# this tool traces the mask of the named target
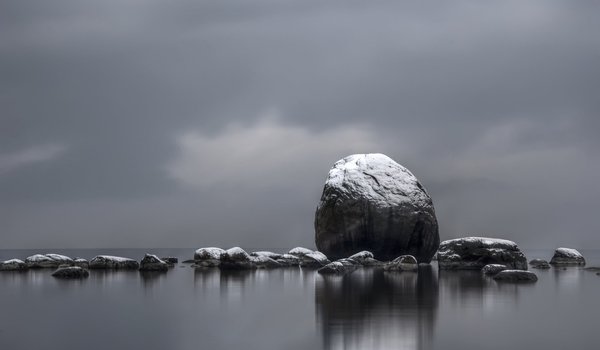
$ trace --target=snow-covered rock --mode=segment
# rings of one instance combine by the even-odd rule
[[[501,264],[510,269],[527,270],[527,260],[525,256],[515,243],[509,240],[480,237],[467,237],[444,241],[440,245],[438,252],[438,264],[440,269],[475,269],[479,270],[488,264]]]
[[[374,255],[371,252],[367,251],[362,251],[357,253],[350,256],[349,259],[351,259],[355,261],[359,264],[363,266],[380,266],[384,264],[384,263],[378,260],[374,259]]]
[[[344,258],[327,264],[316,271],[320,274],[345,274],[350,273],[357,269],[360,265],[355,260],[348,258]]]
[[[141,260],[139,270],[142,271],[167,271],[169,267],[167,263],[159,258],[155,255],[149,254],[145,254],[144,258]]]
[[[268,251],[257,251],[255,252],[250,253],[250,256],[256,257],[261,256],[267,257],[274,260],[278,259],[283,255],[281,254]]]
[[[257,256],[250,256],[251,261],[253,265],[257,268],[276,268],[285,266],[277,261],[265,255],[259,255]]]
[[[86,259],[77,257],[73,259],[73,266],[77,266],[82,268],[87,269],[89,268],[89,263]]]
[[[289,251],[288,254],[298,257],[300,260],[300,266],[305,267],[321,267],[326,265],[331,261],[324,254],[318,251],[313,251],[309,249],[300,247],[296,247]]]
[[[0,271],[22,271],[28,269],[28,265],[23,261],[19,259],[12,259],[0,262]]]
[[[195,251],[194,258],[194,262],[196,266],[203,267],[214,267],[219,266],[221,261],[221,257],[225,254],[225,250],[220,248],[212,247],[207,247],[205,248],[201,248]]]
[[[537,277],[533,272],[521,270],[504,270],[493,276],[493,279],[497,281],[514,282],[535,282],[539,279]]]
[[[55,268],[61,265],[73,265],[73,260],[69,257],[63,255],[50,253],[51,254],[36,254],[32,256],[26,258],[25,263],[31,268]]]
[[[415,257],[410,255],[403,255],[398,257],[392,261],[387,263],[382,267],[386,271],[418,271],[418,265],[417,261]]]
[[[439,246],[438,225],[432,201],[424,188],[410,171],[383,154],[356,154],[337,161],[330,170],[315,215],[315,231],[317,248],[331,258],[339,259],[364,250],[372,252],[377,259],[387,261],[406,254],[414,255],[418,261],[428,263]]]
[[[302,261],[303,260],[294,255],[288,254],[283,254],[275,260],[279,263],[284,267],[291,267],[296,266],[296,267],[300,265]]]
[[[89,269],[134,269],[136,270],[140,268],[139,263],[135,260],[128,258],[106,255],[98,255],[92,259],[89,263]]]
[[[315,251],[306,248],[300,247],[295,247],[288,252],[288,254],[293,255],[300,257],[311,253]]]
[[[52,276],[58,278],[72,279],[81,278],[85,278],[89,277],[89,270],[85,269],[78,266],[60,266],[56,271],[52,273]]]
[[[554,255],[551,260],[549,264],[558,265],[584,265],[586,264],[585,260],[583,256],[580,252],[575,249],[569,248],[561,248],[556,248]]]
[[[484,266],[481,270],[483,274],[488,275],[495,275],[498,273],[507,269],[506,265],[498,264],[489,264]]]
[[[551,267],[549,263],[546,260],[542,259],[533,259],[529,262],[529,266],[532,268],[543,269],[548,269]]]
[[[256,267],[253,262],[249,254],[240,247],[234,247],[225,251],[220,260],[221,262],[219,266],[222,269],[251,269]]]

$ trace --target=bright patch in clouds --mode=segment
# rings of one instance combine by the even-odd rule
[[[25,166],[54,159],[60,156],[66,149],[63,145],[51,144],[46,145],[35,146],[12,153],[6,154],[0,154],[0,175],[13,171]]]
[[[169,175],[183,185],[201,188],[216,185],[226,185],[248,187],[268,187],[303,183],[310,177],[318,176],[324,179],[330,166],[339,159],[353,153],[364,153],[381,151],[374,134],[367,128],[355,125],[315,132],[298,126],[283,125],[274,118],[265,118],[253,125],[244,127],[237,124],[230,125],[221,133],[214,135],[205,135],[197,131],[187,132],[176,139],[180,152],[168,166]]]

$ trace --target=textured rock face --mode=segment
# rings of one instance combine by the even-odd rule
[[[82,267],[80,268],[88,269],[89,267],[89,263],[86,259],[80,258],[77,258],[73,259],[73,266]]]
[[[500,272],[508,269],[507,268],[506,266],[501,264],[487,264],[489,265],[485,265],[482,269],[482,273],[486,275],[495,275]]]
[[[549,263],[546,260],[542,259],[534,259],[529,262],[529,266],[532,268],[543,269],[548,269],[551,267]]]
[[[73,265],[73,260],[69,257],[58,254],[54,254],[37,254],[26,258],[25,263],[31,268],[55,268],[61,265]]]
[[[426,191],[411,172],[383,154],[358,154],[349,156],[335,163],[329,172],[315,217],[316,247],[330,258],[337,259],[365,250],[371,251],[376,259],[389,261],[401,255],[414,255],[419,262],[429,263],[439,244],[438,226],[432,201]]]
[[[300,266],[305,267],[321,267],[327,265],[330,261],[327,256],[319,251],[313,251],[309,249],[300,247],[296,247],[289,251],[288,254],[294,256],[298,257],[300,260]]]
[[[341,259],[330,263],[324,266],[316,271],[320,274],[339,274],[337,275],[351,273],[359,267],[359,263],[354,260],[349,258]]]
[[[92,259],[89,263],[89,268],[92,269],[135,269],[135,270],[139,269],[139,263],[135,260],[127,258],[105,255],[98,255]]]
[[[27,264],[23,261],[19,259],[11,259],[1,262],[0,263],[0,271],[22,271],[28,269],[28,268]]]
[[[389,271],[414,271],[418,270],[418,264],[416,258],[410,255],[404,255],[398,257],[392,261],[387,263],[383,266],[384,270]]]
[[[146,254],[144,258],[141,260],[140,265],[140,271],[167,271],[169,267],[167,263],[160,259],[155,255],[150,254]]]
[[[554,256],[553,256],[549,264],[558,265],[585,265],[585,260],[581,253],[575,249],[569,248],[559,248],[555,250]]]
[[[61,266],[51,276],[58,278],[70,279],[85,278],[89,277],[89,271],[80,267],[76,266]]]
[[[438,255],[438,262],[440,269],[481,269],[488,264],[501,264],[511,269],[527,270],[527,261],[525,256],[514,242],[506,240],[480,237],[466,237],[445,241],[440,244]]]
[[[370,252],[366,251],[362,251],[360,252],[355,254],[349,257],[349,259],[351,259],[363,266],[380,266],[384,264],[384,263],[378,260],[374,259],[374,255]]]
[[[537,276],[533,273],[528,271],[518,270],[505,270],[496,274],[493,279],[497,281],[514,282],[535,282],[538,280]]]
[[[221,255],[220,263],[219,267],[222,269],[251,269],[256,267],[253,262],[249,254],[240,247],[234,247],[225,251],[225,253]]]

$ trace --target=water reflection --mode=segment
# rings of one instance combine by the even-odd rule
[[[366,349],[371,348],[382,349],[386,348],[403,349],[430,349],[437,314],[438,302],[438,283],[436,271],[430,266],[422,266],[418,273],[402,272],[385,272],[381,269],[360,269],[351,274],[343,276],[316,276],[315,296],[317,319],[322,329],[323,342],[325,349]]]

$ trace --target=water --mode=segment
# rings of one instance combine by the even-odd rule
[[[456,272],[438,271],[435,265],[420,269],[419,273],[385,273],[377,269],[364,269],[345,276],[323,277],[312,271],[297,268],[224,273],[217,269],[200,271],[181,263],[166,274],[141,274],[137,272],[92,271],[88,280],[64,281],[51,277],[51,270],[32,270],[24,273],[0,272],[0,349],[223,349],[446,349],[597,349],[600,342],[597,323],[600,307],[596,297],[600,294],[600,275],[579,268],[535,270],[540,280],[535,284],[499,284],[474,272]],[[58,253],[89,258],[102,252],[140,259],[147,250],[105,250],[52,250]],[[41,251],[0,250],[0,259],[22,258]],[[150,252],[188,259],[193,249],[159,250]],[[600,251],[583,251],[589,266],[600,266]],[[550,252],[527,252],[530,258],[549,258]]]

